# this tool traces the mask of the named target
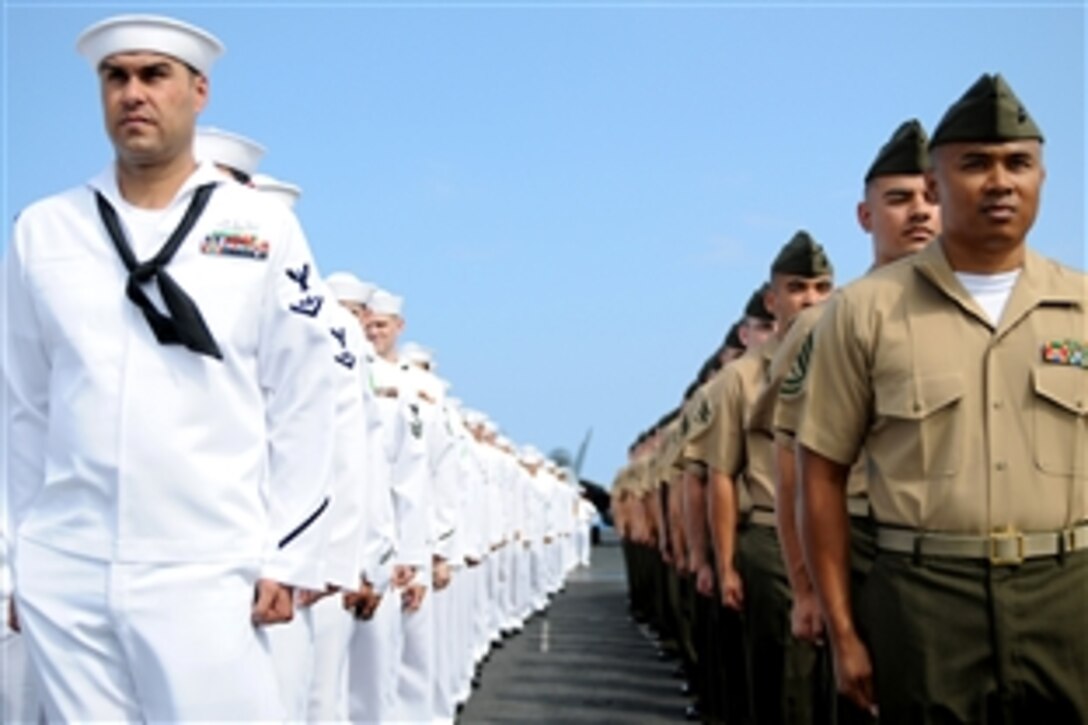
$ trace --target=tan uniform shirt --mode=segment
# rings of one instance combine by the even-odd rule
[[[656,525],[646,510],[644,504],[651,489],[649,484],[653,479],[651,472],[652,455],[643,454],[631,463],[629,471],[629,488],[631,495],[631,508],[635,530],[639,537],[651,537],[656,535]]]
[[[909,258],[882,268],[846,288],[830,305],[817,328],[805,386],[807,399],[798,437],[803,446],[842,464],[853,463],[864,445],[870,457],[870,500],[878,522],[925,530],[980,534],[1009,527],[1022,531],[1053,531],[1088,518],[1088,428],[1088,368],[1083,360],[1088,339],[1088,317],[1085,310],[1088,277],[1027,250],[1025,263],[996,329],[956,279],[939,242]]]
[[[648,493],[656,492],[661,485],[663,476],[662,465],[662,448],[660,442],[657,447],[651,455],[646,468],[644,484],[644,491]]]
[[[756,508],[773,509],[775,498],[773,471],[773,438],[762,431],[749,429],[747,425],[750,412],[760,390],[765,383],[768,368],[779,343],[775,338],[762,346],[750,351],[724,368],[714,380],[722,379],[716,390],[718,405],[713,421],[704,436],[709,438],[702,448],[707,465],[731,477],[746,490],[751,504]]]
[[[682,456],[684,448],[683,419],[682,413],[666,427],[663,434],[664,440],[661,455],[661,468],[662,478],[672,484],[674,470],[682,470],[683,460]]]
[[[631,466],[631,491],[638,500],[647,493],[650,492],[651,486],[654,476],[652,471],[654,458],[653,454],[643,455],[634,459],[634,463]]]
[[[749,421],[750,426],[772,434],[783,427],[777,424],[780,417],[788,421],[781,408],[787,407],[786,399],[779,400],[780,392],[787,377],[798,362],[799,354],[808,344],[809,335],[825,306],[819,305],[804,310],[799,314],[782,340],[773,356],[767,372],[767,383],[761,390],[753,406]],[[797,428],[793,427],[786,431],[792,435]],[[794,411],[790,409],[789,414],[793,415]]]
[[[630,493],[628,488],[630,464],[626,464],[618,470],[613,482],[610,494],[610,500],[613,519],[622,538],[627,539],[631,538],[631,525],[626,513],[626,508]]]
[[[726,379],[721,371],[693,394],[690,402],[695,406],[698,414],[694,417],[702,420],[697,428],[693,428],[689,433],[684,452],[686,458],[693,461],[698,461],[709,465],[710,450],[713,446],[714,436],[712,435],[718,414],[724,386]]]
[[[693,441],[701,437],[708,428],[714,416],[714,408],[706,393],[710,380],[693,392],[691,396],[685,403],[680,416],[680,432],[682,439],[681,450],[680,454],[682,461],[699,460],[690,455],[694,452]]]
[[[794,438],[804,409],[805,397],[804,381],[813,343],[812,331],[827,308],[826,303],[805,309],[795,320],[772,359],[768,374],[768,384],[761,393],[754,408],[750,425],[761,428],[770,434]],[[847,484],[848,496],[861,497],[867,496],[867,459],[863,452],[851,468]]]

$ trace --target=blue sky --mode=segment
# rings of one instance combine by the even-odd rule
[[[632,437],[672,406],[764,276],[773,254],[800,227],[827,246],[842,282],[857,276],[869,265],[869,242],[854,222],[862,175],[879,146],[902,120],[916,115],[931,129],[943,112],[982,72],[1002,72],[1045,132],[1048,178],[1032,244],[1046,255],[1085,269],[1085,9],[1081,3],[587,4],[398,3],[3,3],[2,204],[6,220],[32,200],[84,181],[107,164],[112,155],[101,126],[95,77],[73,47],[82,28],[116,12],[160,12],[201,25],[219,36],[229,49],[212,73],[212,98],[202,122],[251,136],[270,148],[261,170],[304,187],[298,210],[323,272],[349,269],[406,296],[407,338],[432,347],[455,395],[492,415],[514,441],[574,448],[591,425],[595,433],[583,474],[609,482]]]

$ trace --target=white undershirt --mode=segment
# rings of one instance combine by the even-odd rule
[[[989,317],[991,322],[996,326],[999,322],[1009,297],[1020,273],[1020,268],[1009,272],[989,275],[973,274],[958,272],[954,273],[960,282]]]
[[[169,207],[162,209],[148,209],[136,207],[121,199],[117,212],[122,221],[122,227],[138,263],[146,262],[156,255],[165,243],[174,229],[174,225],[167,224],[177,213],[176,209]],[[142,284],[142,289],[158,310],[165,313],[166,307],[157,283]]]
[[[166,242],[173,228],[167,229],[165,224],[172,210],[168,208],[164,209],[148,209],[136,207],[121,200],[117,210],[130,245],[138,261],[143,262],[154,256]]]

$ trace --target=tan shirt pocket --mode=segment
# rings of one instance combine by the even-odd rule
[[[959,404],[965,393],[965,384],[960,373],[946,373],[889,381],[877,381],[874,386],[877,423],[880,432],[870,443],[870,449],[876,459],[883,461],[884,473],[892,479],[920,481],[932,477],[957,476],[963,465],[964,439],[967,424],[965,412]]]
[[[1088,442],[1088,370],[1079,367],[1054,365],[1033,368],[1032,381],[1035,398],[1032,410],[1035,465],[1046,473],[1061,475],[1085,474]]]

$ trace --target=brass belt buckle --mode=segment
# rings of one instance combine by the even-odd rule
[[[1011,529],[993,531],[988,538],[988,550],[990,564],[996,566],[1014,566],[1023,563],[1025,544],[1023,534]]]
[[[1074,526],[1060,532],[1061,548],[1062,552],[1072,552],[1077,551],[1079,547],[1083,547],[1081,541],[1085,536],[1084,531],[1078,526]]]

